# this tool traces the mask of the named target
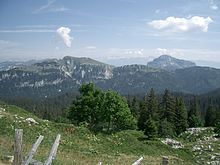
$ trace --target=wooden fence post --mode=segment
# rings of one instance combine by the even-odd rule
[[[143,159],[143,157],[141,157],[136,161],[131,165],[139,165]]]
[[[51,165],[52,162],[55,158],[58,146],[59,146],[60,134],[58,134],[54,143],[50,151],[50,153],[47,160],[45,161],[44,165]]]
[[[15,129],[15,134],[14,149],[14,158],[13,165],[21,165],[22,163],[22,142],[23,130],[21,129]]]
[[[41,134],[35,143],[32,147],[28,154],[28,155],[25,161],[24,160],[24,165],[29,165],[29,164],[32,160],[33,156],[37,150],[37,149],[42,141],[44,137],[43,137]]]
[[[162,165],[168,165],[169,161],[168,157],[167,156],[163,156],[162,159]]]

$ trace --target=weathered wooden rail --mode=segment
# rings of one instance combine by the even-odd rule
[[[56,156],[57,150],[59,145],[60,137],[61,137],[60,134],[58,134],[54,143],[55,144],[53,144],[48,157],[46,161],[43,163],[33,159],[34,154],[36,153],[37,149],[42,141],[44,137],[45,136],[40,135],[36,142],[33,145],[27,156],[23,160],[22,149],[22,144],[23,130],[21,129],[16,129],[15,132],[14,150],[14,156],[13,165],[27,165],[31,164],[38,165],[51,165]]]

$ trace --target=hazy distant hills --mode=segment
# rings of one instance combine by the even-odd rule
[[[42,60],[41,61],[39,60],[40,61],[35,60],[31,60],[29,61],[23,61],[25,62],[21,61],[10,61],[0,62],[0,71],[12,69],[16,67],[22,66],[26,66],[31,65],[37,62],[41,62]]]
[[[0,71],[0,97],[36,97],[40,98],[54,96],[68,92],[76,92],[82,83],[93,82],[101,88],[106,89],[110,88],[119,92],[122,94],[135,94],[147,92],[150,88],[154,88],[156,91],[161,92],[166,88],[178,92],[201,94],[220,88],[220,69],[205,67],[200,67],[189,61],[181,60],[166,55],[158,58],[146,65],[129,65],[117,67],[102,63],[89,58],[77,58],[68,56],[59,60],[55,59],[47,60],[28,65],[16,66],[9,69]]]

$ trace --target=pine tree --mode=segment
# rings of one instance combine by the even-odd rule
[[[205,119],[205,126],[214,126],[216,122],[217,118],[217,113],[213,105],[209,105],[209,106],[206,112]]]
[[[189,127],[198,127],[202,126],[201,114],[199,106],[197,97],[194,97],[192,101],[190,103],[190,109],[188,115],[188,123]]]
[[[168,89],[166,89],[163,96],[162,101],[160,105],[159,115],[160,119],[159,126],[158,131],[159,129],[159,135],[162,137],[171,137],[175,135],[175,103],[173,98],[170,93]]]
[[[185,131],[188,126],[187,121],[187,112],[184,102],[182,98],[176,98],[175,109],[176,116],[175,120],[176,119],[175,123],[176,131],[177,135],[178,135],[183,132]]]
[[[144,133],[147,137],[147,139],[151,140],[156,138],[157,136],[157,128],[155,123],[152,119],[151,116],[145,123]]]
[[[175,135],[175,133],[174,124],[167,121],[166,117],[165,119],[161,119],[159,123],[158,131],[159,137],[174,137]]]
[[[220,137],[220,110],[218,106],[218,109],[216,111],[216,118],[214,126],[215,126],[215,130],[214,130],[217,135],[218,133],[218,137]]]
[[[147,107],[146,102],[141,102],[140,105],[140,117],[139,115],[137,126],[138,124],[138,129],[144,131],[145,127],[145,124],[148,119],[149,119],[149,115]]]
[[[175,119],[175,104],[174,100],[171,95],[168,89],[166,89],[163,96],[162,101],[160,105],[160,119],[167,119],[167,122],[174,123]]]
[[[138,102],[136,97],[134,96],[131,102],[130,107],[131,112],[133,116],[137,119],[139,118],[140,112],[139,102]]]
[[[149,115],[151,116],[152,120],[156,121],[157,122],[159,121],[158,106],[158,101],[157,99],[154,91],[152,87],[150,91],[150,92],[147,97],[147,104]]]

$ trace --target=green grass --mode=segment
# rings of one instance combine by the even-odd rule
[[[61,134],[61,139],[56,158],[54,164],[59,165],[73,165],[98,164],[99,160],[103,162],[103,164],[114,165],[118,164],[123,165],[131,164],[136,160],[142,156],[144,157],[142,164],[145,165],[160,165],[163,156],[167,156],[172,160],[170,164],[180,164],[191,165],[195,164],[192,154],[188,149],[173,149],[163,144],[159,140],[153,141],[146,141],[142,132],[131,130],[123,131],[109,135],[100,133],[96,134],[93,133],[83,126],[79,127],[69,124],[55,123],[42,120],[20,108],[2,103],[0,103],[0,110],[3,108],[5,111],[0,111],[1,119],[0,120],[0,158],[3,163],[5,156],[13,155],[13,149],[12,149],[14,133],[14,129],[19,128],[24,130],[23,140],[24,148],[24,155],[26,154],[38,137],[39,135],[43,135],[44,139],[38,150],[34,158],[40,161],[44,161],[47,157],[49,151],[58,133]],[[29,117],[33,118],[40,124],[32,124],[30,125],[24,120]]]

